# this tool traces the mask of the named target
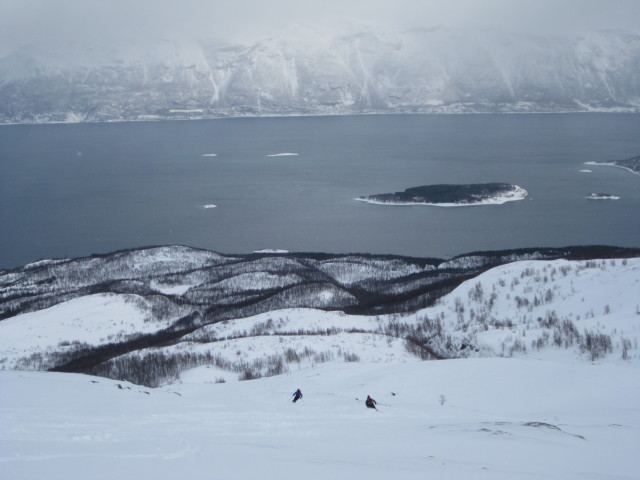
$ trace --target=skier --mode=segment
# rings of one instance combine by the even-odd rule
[[[298,401],[303,396],[301,391],[299,388],[291,395],[294,397],[292,401],[294,403]]]
[[[375,406],[377,402],[368,395],[365,403],[367,408],[372,408],[377,410],[376,406]]]

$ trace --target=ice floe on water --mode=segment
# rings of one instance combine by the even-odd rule
[[[217,208],[217,205],[213,204],[206,204],[205,206],[204,204],[202,208],[207,209]]]
[[[592,170],[586,169],[581,169],[580,172],[583,173],[592,173]]]
[[[264,249],[260,250],[256,250],[252,253],[272,253],[276,254],[285,253],[289,253],[289,251],[288,250],[280,249]]]
[[[284,152],[286,153],[282,153],[270,154],[266,156],[269,157],[274,157],[291,156],[299,156],[299,154],[297,153],[292,153]]]
[[[592,194],[586,196],[585,198],[591,200],[616,200],[620,199],[620,197],[615,195],[604,193],[590,193]]]
[[[215,157],[219,155],[215,153],[206,153],[208,154],[203,154],[202,157]]]

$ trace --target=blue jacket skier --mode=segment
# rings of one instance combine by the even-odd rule
[[[294,397],[292,401],[294,403],[298,401],[303,396],[301,391],[302,390],[298,389],[291,395]]]

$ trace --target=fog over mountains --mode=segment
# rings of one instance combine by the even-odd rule
[[[72,45],[63,54],[43,47],[23,47],[0,59],[0,123],[31,123],[206,118],[233,116],[385,113],[549,112],[570,111],[617,111],[640,112],[640,34],[621,30],[598,31],[582,37],[520,34],[488,29],[430,28],[397,32],[363,29],[346,34],[325,36],[309,32],[287,32],[247,45],[212,40],[183,43],[164,41],[143,50],[110,47],[98,50],[78,44]]]

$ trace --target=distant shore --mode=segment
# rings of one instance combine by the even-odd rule
[[[625,165],[620,165],[617,161],[607,162],[594,162],[590,161],[592,162],[585,162],[585,165],[604,166],[614,167],[623,169],[640,176],[640,167],[637,166],[636,168],[639,168],[638,172],[632,168]],[[638,160],[638,164],[640,165],[640,160]]]

